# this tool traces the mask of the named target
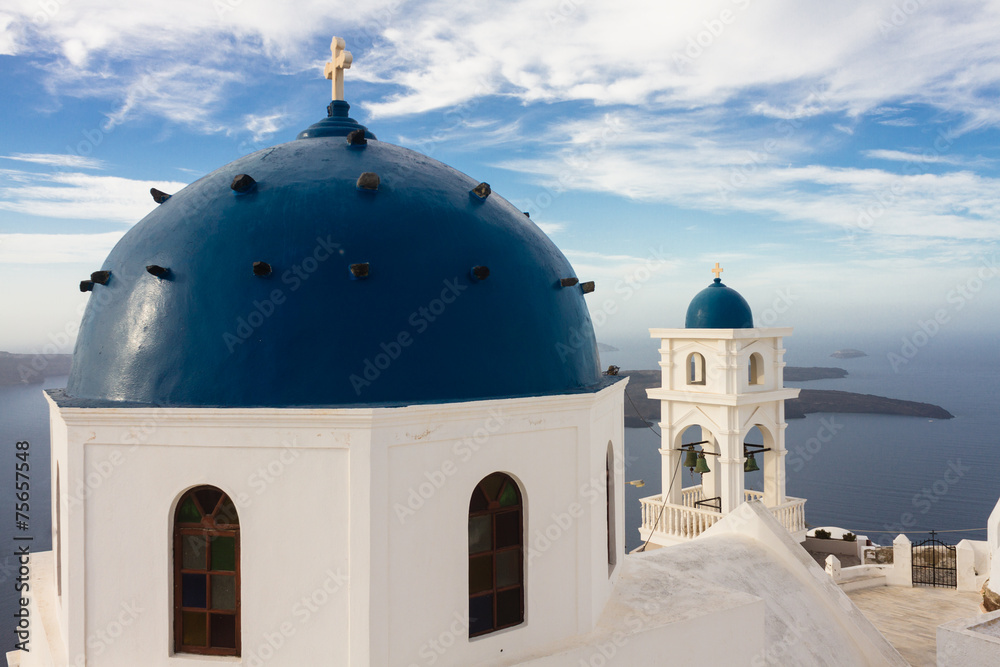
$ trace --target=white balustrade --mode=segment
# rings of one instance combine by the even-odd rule
[[[705,499],[703,486],[699,484],[699,485],[689,487],[682,489],[681,496],[681,505],[688,507],[695,507],[695,503]]]
[[[663,497],[658,495],[640,499],[642,514],[642,529],[676,538],[691,539],[696,537],[720,520],[724,516],[719,512],[701,507],[695,508],[694,503],[705,498],[701,485],[684,489],[681,495],[682,505],[663,503]],[[805,530],[804,506],[806,499],[788,498],[784,504],[767,508],[778,521],[792,534]],[[763,499],[763,493],[754,491],[747,491],[745,495],[746,500]]]

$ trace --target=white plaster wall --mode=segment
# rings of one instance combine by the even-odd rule
[[[61,547],[61,565],[59,569],[62,579],[62,595],[53,600],[62,646],[68,643],[67,629],[69,625],[69,610],[75,593],[67,587],[70,564],[68,541],[75,537],[79,528],[71,522],[70,505],[74,498],[79,502],[83,498],[85,491],[82,480],[76,488],[68,482],[75,477],[79,477],[79,472],[69,469],[67,461],[68,450],[67,427],[47,393],[46,398],[50,405],[50,469],[51,491],[52,547],[54,551],[57,545],[55,532],[56,510],[56,467],[60,469],[60,485],[62,489],[60,494],[62,528],[59,543]],[[56,570],[56,558],[52,558],[53,584],[55,584]],[[53,593],[57,587],[53,585]]]
[[[990,555],[986,541],[961,540],[956,546],[956,563],[957,589],[975,592],[979,592],[989,575],[990,565]]]
[[[864,546],[860,540],[851,541],[847,541],[840,539],[823,539],[812,537],[806,537],[803,547],[812,551],[819,551],[838,555],[839,556],[850,556],[857,557],[863,561],[863,556]]]
[[[737,353],[738,365],[737,374],[740,390],[747,393],[769,391],[781,388],[784,349],[781,345],[781,339],[776,337],[770,337],[749,341],[740,341]],[[749,384],[749,358],[754,352],[761,355],[763,374],[763,380],[761,384],[753,385]]]
[[[672,391],[681,391],[696,394],[715,394],[763,392],[780,389],[783,381],[784,351],[781,338],[791,335],[792,328],[761,328],[757,329],[650,329],[651,338],[660,339],[662,387]],[[697,352],[705,358],[705,385],[689,385],[687,359],[692,352]],[[764,372],[764,384],[751,386],[748,381],[749,356],[755,352],[761,354]]]
[[[620,629],[588,638],[586,643],[553,655],[517,663],[507,662],[497,663],[507,665],[519,664],[528,667],[568,667],[657,665],[667,666],[712,665],[731,667],[761,667],[767,664],[780,664],[787,655],[784,645],[766,646],[764,603],[759,601],[741,607],[716,611],[709,616],[648,627],[646,620],[641,614],[633,614]],[[719,641],[720,627],[725,629],[725,641]]]
[[[590,516],[590,534],[594,537],[590,540],[591,584],[591,628],[597,623],[613,593],[621,572],[625,555],[625,522],[624,517],[625,495],[625,460],[623,423],[624,411],[622,397],[597,402],[591,412],[591,432],[594,445],[591,449],[591,468],[596,476],[607,466],[607,446],[610,441],[614,453],[613,476],[614,506],[615,517],[613,522],[616,556],[614,568],[609,572],[607,541],[608,524],[606,511],[602,511],[604,500],[600,495]],[[589,503],[593,497],[590,493],[587,498]],[[603,452],[601,448],[602,440],[604,445]]]
[[[220,661],[250,665],[260,656],[270,665],[300,665],[328,659],[349,663],[349,601],[350,457],[350,444],[360,456],[367,451],[367,434],[347,424],[336,425],[331,411],[173,410],[64,410],[68,462],[61,470],[68,486],[70,528],[62,541],[68,554],[70,605],[67,655],[70,664],[105,665],[217,665]],[[241,525],[242,659],[172,655],[172,518],[176,501],[186,489],[208,483],[227,492],[238,506]]]
[[[450,634],[456,646],[439,665],[488,659],[508,645],[526,652],[591,630],[613,590],[615,572],[608,576],[605,484],[607,445],[612,441],[618,462],[623,458],[622,397],[625,381],[596,393],[402,408],[337,410],[155,409],[89,409],[53,407],[53,454],[70,497],[64,517],[65,589],[63,627],[70,661],[86,657],[88,665],[195,665],[426,664],[426,641]],[[201,484],[214,485],[231,495],[241,513],[242,659],[172,655],[172,519],[176,501],[185,490]],[[525,624],[474,640],[468,639],[467,511],[472,488],[494,470],[510,473],[523,487],[526,544],[538,553],[526,553]],[[616,530],[619,546],[624,544],[624,466],[616,470]],[[412,489],[420,503],[413,516],[401,516],[394,508],[413,504]]]
[[[318,593],[328,578],[335,582],[349,575],[347,552],[348,490],[346,450],[301,450],[288,462],[278,483],[255,487],[254,476],[281,457],[281,447],[261,447],[248,451],[193,443],[187,447],[145,445],[130,454],[98,495],[87,503],[87,573],[88,665],[122,665],[217,664],[217,660],[188,656],[170,657],[172,652],[172,511],[179,494],[192,486],[211,483],[237,500],[240,519],[243,658],[270,652],[266,646],[280,644],[274,664],[310,664],[320,656],[347,664],[348,587],[329,583],[326,594]],[[128,632],[109,644],[95,634],[130,607],[139,611]],[[110,457],[117,445],[88,445],[87,464]]]
[[[912,578],[912,543],[904,534],[900,534],[893,541],[893,560],[892,569],[887,572],[887,584],[892,586],[913,587]]]
[[[385,481],[373,480],[373,496],[378,497],[382,488],[388,498],[384,527],[387,537],[383,572],[373,558],[372,583],[375,624],[385,622],[386,630],[373,629],[373,643],[379,636],[388,637],[386,665],[463,665],[526,654],[564,638],[586,633],[592,628],[613,588],[608,574],[605,490],[607,442],[614,443],[618,461],[622,454],[621,397],[624,381],[597,394],[464,404],[422,414],[412,409],[409,423],[394,421],[377,430],[373,449],[386,452]],[[524,513],[525,623],[470,640],[468,636],[468,507],[472,492],[481,479],[496,471],[507,473],[520,484]],[[616,471],[616,532],[623,545],[623,470]],[[378,512],[373,513],[373,531],[378,531]],[[380,650],[373,644],[373,657]]]
[[[988,549],[992,555],[992,560],[990,568],[990,576],[987,585],[995,592],[1000,590],[1000,501],[999,499],[988,519],[987,532]]]
[[[937,645],[937,667],[1000,667],[1000,610],[981,616],[956,620],[939,626],[936,633]]]

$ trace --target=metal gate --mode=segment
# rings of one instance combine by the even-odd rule
[[[913,544],[911,548],[912,568],[912,584],[918,585],[955,588],[957,585],[956,546],[948,545],[935,538],[936,532],[931,530],[931,538],[922,542]]]

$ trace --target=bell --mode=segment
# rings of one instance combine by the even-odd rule
[[[697,464],[697,453],[693,448],[688,450],[684,462],[684,467],[690,468],[694,468]]]
[[[704,453],[698,453],[696,464],[694,468],[695,472],[701,473],[702,474],[711,472],[708,466]]]
[[[745,463],[744,472],[748,473],[760,470],[756,462],[754,457],[754,453],[751,452],[747,454],[747,458]]]

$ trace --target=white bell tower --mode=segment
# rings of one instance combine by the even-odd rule
[[[740,294],[722,284],[717,276],[714,283],[694,297],[687,313],[685,329],[650,329],[651,338],[660,339],[662,386],[648,390],[648,398],[661,401],[661,427],[662,494],[643,499],[642,539],[661,546],[692,539],[747,500],[760,500],[799,541],[805,538],[804,500],[785,496],[784,400],[797,397],[800,389],[783,387],[783,337],[792,334],[792,328],[754,328],[750,308]],[[682,466],[690,455],[705,458],[697,464],[706,468],[700,485],[683,488]],[[750,458],[764,473],[764,492],[745,490],[744,470]],[[683,446],[685,432],[696,426],[701,428],[700,442],[693,446]],[[763,436],[763,445],[746,445],[746,436],[755,426]],[[716,276],[723,271],[716,263]]]

